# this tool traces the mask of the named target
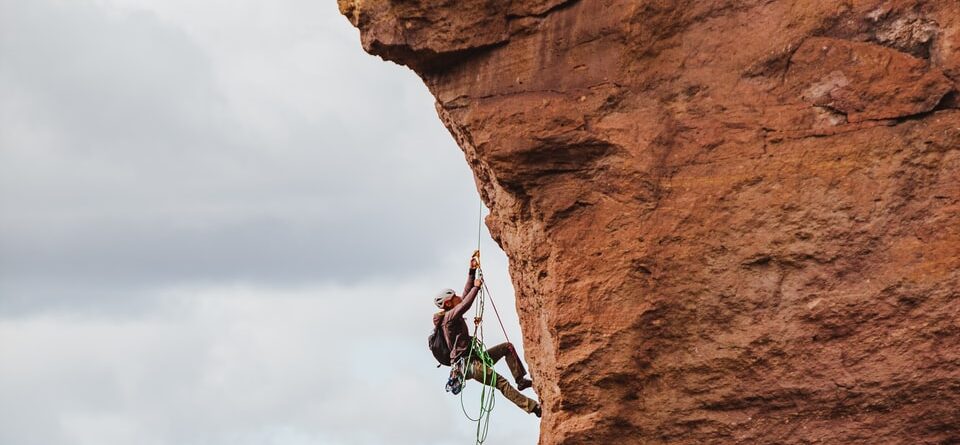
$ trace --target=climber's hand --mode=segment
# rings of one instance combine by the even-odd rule
[[[474,286],[477,287],[481,287],[483,284],[483,279],[482,277],[480,278],[476,278],[474,281]]]
[[[470,267],[471,269],[475,269],[479,267],[480,263],[479,256],[480,258],[480,252],[479,250],[475,250],[472,255],[470,261]]]

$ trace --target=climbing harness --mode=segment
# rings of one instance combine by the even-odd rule
[[[483,275],[480,259],[482,212],[483,207],[481,202],[478,220],[477,249],[474,254],[477,265],[477,278],[482,280],[475,302],[474,331],[470,350],[452,366],[451,376],[447,384],[447,389],[454,394],[460,393],[461,399],[461,407],[466,417],[470,420],[477,423],[476,436],[476,445],[482,445],[486,439],[489,430],[490,416],[495,405],[494,391],[497,378],[493,360],[488,353],[484,344],[483,318],[486,301],[489,299],[507,342],[509,338],[487,285],[482,279]],[[480,407],[478,415],[474,418],[468,413],[464,400],[463,388],[468,374],[481,382]],[[479,375],[473,375],[475,360],[479,360]]]

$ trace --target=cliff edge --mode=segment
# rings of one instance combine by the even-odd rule
[[[960,444],[960,66],[960,2],[953,0],[578,0],[339,0],[340,11],[359,29],[365,50],[416,70],[434,94],[438,114],[465,153],[490,214],[486,224],[509,257],[530,369],[544,405],[540,444]]]

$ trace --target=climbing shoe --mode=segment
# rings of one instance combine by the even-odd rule
[[[542,413],[541,405],[538,403],[531,412],[539,418],[541,417]]]
[[[527,378],[522,377],[518,379],[517,379],[516,383],[518,391],[522,391],[532,386],[532,382],[531,380]]]

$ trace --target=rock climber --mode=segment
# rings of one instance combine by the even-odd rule
[[[471,257],[468,277],[462,296],[458,296],[453,289],[444,289],[434,299],[434,304],[442,310],[433,316],[434,335],[441,334],[449,353],[449,360],[441,355],[447,351],[440,347],[436,347],[433,334],[430,339],[431,349],[442,364],[451,366],[451,377],[448,383],[448,391],[459,393],[459,383],[461,375],[487,385],[496,387],[506,398],[526,412],[541,417],[541,407],[539,403],[523,395],[520,391],[532,386],[532,381],[526,377],[526,371],[512,343],[507,342],[491,347],[486,351],[495,364],[504,357],[516,383],[516,390],[501,374],[494,374],[493,370],[483,363],[475,351],[470,358],[472,340],[464,315],[472,306],[483,283],[482,278],[477,277],[477,270],[479,266],[479,250]],[[495,375],[495,379],[490,378]]]

